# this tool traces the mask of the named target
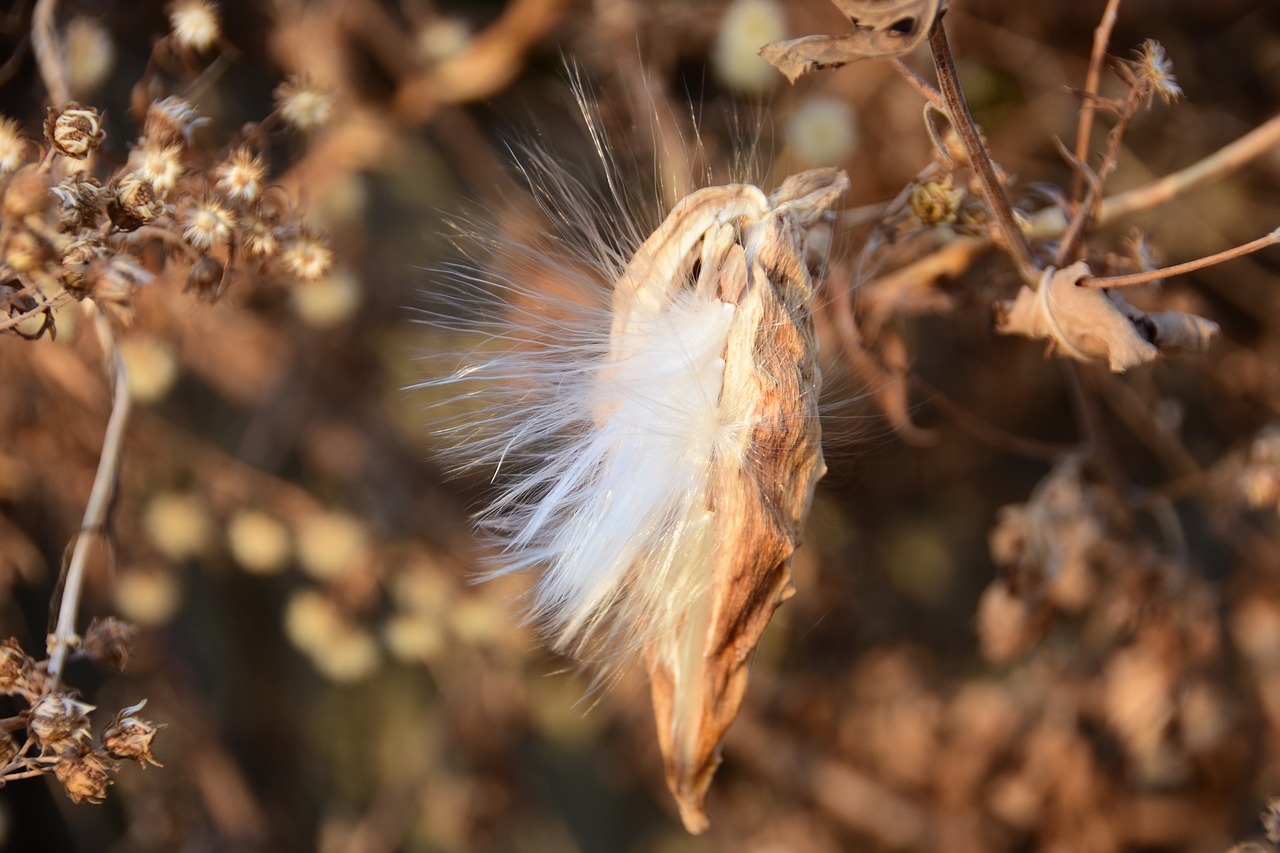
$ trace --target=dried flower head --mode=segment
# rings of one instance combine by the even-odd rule
[[[36,165],[28,165],[21,169],[9,179],[4,191],[3,212],[6,217],[12,220],[19,220],[31,215],[43,212],[50,202],[50,197],[46,175],[42,174]]]
[[[11,637],[0,644],[0,693],[7,694],[23,692],[29,683],[30,677],[34,667],[34,660],[23,651],[16,638]]]
[[[146,142],[163,147],[173,145],[187,146],[191,145],[194,132],[208,122],[208,118],[201,117],[195,107],[185,99],[175,96],[171,96],[151,103],[148,107],[144,123],[143,135]]]
[[[242,236],[243,248],[252,257],[265,260],[277,254],[280,249],[281,243],[277,223],[269,219],[253,214],[247,216],[243,224]]]
[[[908,202],[909,207],[915,219],[925,226],[934,226],[954,223],[964,194],[953,187],[951,178],[948,174],[941,181],[930,181],[919,184],[911,190]]]
[[[128,164],[130,169],[143,179],[151,184],[155,192],[162,196],[174,188],[184,169],[182,162],[182,148],[176,144],[164,144],[147,139],[142,144],[136,147],[130,152]]]
[[[262,160],[245,147],[235,149],[217,168],[216,173],[218,180],[217,186],[224,191],[229,198],[246,203],[255,201],[261,194],[266,171]]]
[[[182,235],[188,243],[198,250],[206,251],[227,243],[236,227],[235,214],[222,204],[220,200],[210,195],[198,200],[184,211],[185,228]]]
[[[216,4],[203,0],[176,0],[170,7],[169,15],[173,38],[181,47],[198,52],[208,51],[218,40],[221,33]]]
[[[109,256],[109,251],[98,237],[77,240],[67,245],[64,250],[59,275],[60,280],[64,288],[77,298],[83,298],[89,294],[88,273],[92,264]]]
[[[275,95],[277,108],[286,123],[303,132],[311,132],[327,124],[332,117],[334,104],[332,95],[304,77],[293,76],[276,88]]]
[[[19,126],[15,120],[8,118],[0,118],[0,177],[16,170],[25,160],[29,147],[28,143],[21,134]]]
[[[78,160],[86,158],[99,147],[105,135],[102,125],[102,118],[97,109],[91,107],[81,108],[77,102],[70,102],[60,110],[50,107],[45,124],[45,135],[55,151],[67,157]]]
[[[113,758],[134,760],[144,767],[147,762],[155,766],[163,766],[152,755],[152,742],[157,732],[165,726],[141,718],[136,715],[146,706],[145,699],[135,705],[123,709],[116,714],[112,721],[102,732],[101,739],[103,746]]]
[[[16,741],[9,732],[0,729],[0,767],[4,767],[10,764],[17,756],[20,749]]]
[[[44,751],[52,750],[61,753],[78,750],[91,739],[89,728],[89,714],[95,707],[79,701],[66,694],[51,694],[38,699],[30,708],[27,721],[28,732]]]
[[[93,619],[86,631],[82,643],[82,648],[95,662],[118,671],[125,669],[132,654],[138,631],[131,625],[115,617]]]
[[[107,788],[113,781],[110,774],[116,770],[115,764],[100,750],[63,754],[54,768],[54,775],[63,786],[67,794],[75,803],[100,804],[105,797]]]
[[[75,174],[50,189],[58,204],[59,228],[65,232],[77,232],[82,229],[96,227],[102,196],[102,187],[96,179],[79,174]]]
[[[226,270],[223,264],[214,258],[206,256],[193,265],[188,274],[184,287],[184,292],[194,292],[197,298],[203,302],[215,302],[221,297]]]
[[[315,281],[332,269],[333,252],[321,236],[310,229],[301,228],[296,235],[285,244],[282,254],[282,259],[287,269],[298,278],[305,281]]]
[[[1149,100],[1157,95],[1167,104],[1179,99],[1183,94],[1172,71],[1172,64],[1160,42],[1148,38],[1137,51],[1135,59],[1128,64],[1134,84],[1146,91]]]
[[[107,191],[107,215],[114,226],[122,231],[132,231],[157,219],[165,212],[165,206],[157,197],[156,192],[151,182],[137,172],[126,172],[113,180]]]

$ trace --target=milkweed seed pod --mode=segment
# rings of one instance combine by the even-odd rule
[[[748,183],[705,188],[686,195],[648,237],[599,204],[573,197],[576,180],[550,162],[534,162],[528,171],[536,196],[553,221],[574,223],[588,234],[563,234],[552,245],[577,247],[576,258],[554,258],[538,247],[497,245],[509,271],[506,275],[464,267],[449,276],[461,304],[490,315],[433,319],[445,331],[488,339],[463,355],[460,369],[426,386],[483,384],[479,392],[453,390],[455,403],[472,405],[473,411],[441,430],[460,439],[456,451],[473,464],[496,469],[501,489],[479,520],[496,541],[494,574],[527,569],[536,573],[527,611],[556,650],[582,660],[605,682],[630,657],[646,661],[668,784],[690,831],[705,829],[704,797],[719,760],[718,746],[742,702],[750,656],[776,606],[792,593],[789,565],[823,466],[817,405],[821,381],[811,312],[814,286],[806,261],[807,231],[849,187],[845,172],[825,167],[788,178],[771,196]],[[596,301],[566,297],[576,280]]]

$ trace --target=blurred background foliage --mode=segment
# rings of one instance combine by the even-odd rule
[[[309,135],[272,132],[266,152],[270,173],[333,245],[333,270],[312,282],[268,272],[238,276],[218,302],[198,301],[172,274],[139,291],[122,342],[135,395],[109,543],[95,553],[84,616],[115,614],[141,627],[136,655],[122,676],[74,662],[67,679],[103,710],[148,697],[161,768],[123,767],[103,806],[73,805],[54,783],[17,781],[0,796],[0,836],[15,850],[621,851],[1056,850],[1225,850],[1242,841],[1266,845],[1258,813],[1280,788],[1280,258],[1275,249],[1152,288],[1143,305],[1198,311],[1223,327],[1212,354],[1172,358],[1122,376],[1046,356],[1040,343],[991,335],[991,304],[1018,285],[1007,259],[985,252],[944,278],[878,288],[891,270],[956,238],[948,229],[918,229],[872,255],[864,248],[879,226],[860,211],[898,196],[933,156],[918,96],[883,62],[807,76],[794,86],[751,60],[764,41],[845,27],[831,4],[652,0],[433,2],[426,0],[223,0],[219,47],[159,74],[152,95],[185,94],[208,120],[195,137],[214,160],[273,107],[273,90],[297,74],[335,96],[330,124]],[[687,837],[666,794],[644,685],[626,682],[593,701],[569,661],[550,658],[518,621],[519,578],[473,586],[477,550],[466,520],[488,485],[479,473],[452,479],[426,424],[419,357],[442,345],[412,319],[433,289],[432,267],[452,259],[448,221],[468,217],[512,238],[538,226],[509,153],[531,140],[570,164],[593,159],[567,80],[566,59],[578,69],[646,197],[669,204],[642,176],[698,127],[706,160],[723,175],[747,136],[766,182],[818,162],[847,168],[854,187],[831,250],[832,293],[850,290],[888,383],[870,388],[830,335],[843,304],[833,295],[820,312],[832,401],[826,477],[795,564],[797,595],[779,611],[756,657],[749,692],[709,800],[710,833]],[[111,401],[98,344],[75,303],[60,312],[57,340],[0,339],[0,633],[40,650],[60,562],[88,497]],[[1110,51],[1124,57],[1148,37],[1164,44],[1186,98],[1140,116],[1126,138],[1112,193],[1191,164],[1273,117],[1280,102],[1280,6],[1269,0],[1124,0]],[[1045,204],[1034,185],[1070,186],[1071,174],[1053,140],[1072,140],[1090,44],[1104,4],[954,0],[947,21],[972,109],[1025,209]],[[62,0],[57,7],[74,97],[105,112],[104,161],[123,162],[138,132],[130,104],[170,11],[164,3]],[[1280,226],[1280,148],[1234,174],[1089,238],[1092,258],[1121,257],[1134,224],[1168,264],[1243,243]],[[28,41],[32,3],[15,2],[0,20],[0,109],[38,140],[46,98]],[[909,62],[929,77],[927,53]]]

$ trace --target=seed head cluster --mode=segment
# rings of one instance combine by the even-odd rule
[[[262,134],[219,149],[209,145],[202,130],[208,123],[194,103],[180,96],[166,96],[148,104],[141,118],[142,133],[129,147],[127,157],[95,157],[107,139],[101,111],[73,102],[49,111],[43,126],[43,146],[26,137],[18,121],[0,116],[0,203],[6,216],[0,230],[0,296],[6,298],[6,317],[0,317],[0,329],[30,337],[54,331],[53,310],[68,302],[90,299],[124,322],[131,318],[133,297],[139,287],[173,277],[203,298],[218,299],[237,276],[277,272],[306,282],[323,277],[332,265],[333,255],[321,233],[303,223],[283,192],[270,192],[270,170]],[[281,86],[280,114],[286,124],[299,129],[314,130],[328,119],[333,103],[315,86],[294,81]],[[214,8],[206,3],[178,3],[173,8],[175,31],[192,50],[206,43],[196,19]],[[112,173],[98,167],[124,159]]]

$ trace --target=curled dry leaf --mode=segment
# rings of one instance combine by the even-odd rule
[[[769,43],[760,50],[760,55],[777,68],[793,83],[805,73],[844,65],[861,59],[895,57],[908,53],[925,40],[946,7],[946,0],[831,0],[850,20],[854,28],[847,34],[838,36],[816,35]]]
[[[1207,350],[1219,326],[1208,319],[1178,312],[1146,313],[1130,305],[1117,291],[1079,286],[1079,282],[1092,274],[1083,261],[1060,270],[1050,268],[1045,271],[1036,290],[1023,286],[1013,301],[998,303],[996,307],[996,328],[998,332],[1048,340],[1065,354],[1080,361],[1105,361],[1113,372],[1120,372],[1153,360],[1161,353],[1178,351],[1201,352]]]

